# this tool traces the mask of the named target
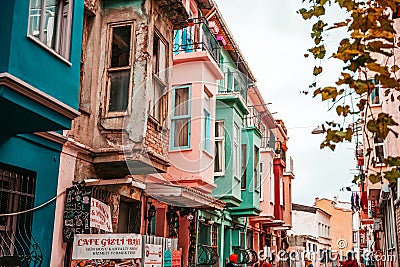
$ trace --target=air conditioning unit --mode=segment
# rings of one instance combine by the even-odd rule
[[[374,218],[373,230],[376,231],[380,231],[382,230],[381,223],[381,219],[379,218],[375,219]]]
[[[388,199],[390,196],[390,188],[388,184],[382,184],[380,196],[381,201],[382,200],[388,200]]]

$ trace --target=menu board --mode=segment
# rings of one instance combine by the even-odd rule
[[[90,234],[90,225],[91,193],[91,189],[80,185],[75,185],[66,189],[66,195],[64,215],[63,241],[72,243],[75,234]]]

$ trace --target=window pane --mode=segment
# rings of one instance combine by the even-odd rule
[[[379,89],[379,87],[376,87],[371,93],[371,104],[380,104]]]
[[[70,23],[69,19],[73,16],[70,16],[69,12],[70,8],[70,1],[64,1],[63,7],[60,18],[62,26],[59,35],[60,35],[58,48],[56,48],[59,53],[68,59],[69,58],[69,54],[71,38],[70,39],[69,33],[71,28],[69,24]]]
[[[159,56],[158,63],[158,68],[157,72],[160,79],[165,82],[166,80],[166,70],[167,66],[166,55],[166,45],[160,39],[158,58]]]
[[[383,160],[385,156],[384,155],[384,149],[383,144],[378,144],[380,145],[375,145],[375,149],[376,163],[379,164],[383,164]]]
[[[163,85],[159,83],[156,79],[153,79],[153,90],[151,98],[150,114],[151,114],[153,118],[160,122],[161,122],[161,114],[163,98],[162,98],[164,87]]]
[[[224,136],[224,122],[222,121],[218,121],[220,122],[216,122],[215,129],[215,137],[219,137],[223,138]]]
[[[153,73],[158,73],[158,59],[159,45],[160,41],[159,37],[155,34],[154,33],[153,48],[152,66],[152,69]]]
[[[175,89],[175,94],[174,98],[175,100],[174,111],[174,115],[176,116],[189,115],[188,105],[189,103],[188,98],[189,100],[189,88],[185,87],[187,88],[179,88]]]
[[[242,174],[241,181],[241,188],[244,189],[246,188],[247,181],[246,177],[247,167],[247,148],[246,144],[242,144],[242,166],[241,170]]]
[[[47,46],[52,48],[54,49],[56,48],[56,44],[57,34],[59,34],[57,30],[58,21],[59,17],[59,7],[60,5],[59,0],[46,0],[45,19],[44,32],[44,36],[45,40],[44,41]]]
[[[115,27],[113,28],[112,47],[111,63],[111,67],[118,67],[129,66],[130,53],[131,31],[131,26],[129,25],[124,25],[126,26]]]
[[[254,147],[254,165],[253,170],[254,168],[254,177],[253,175],[254,182],[253,180],[254,185],[254,189],[257,190],[258,188],[258,173],[259,157],[259,151],[258,147]]]
[[[30,34],[38,38],[39,38],[40,33],[41,15],[41,11],[42,1],[44,0],[31,0],[30,12],[29,31]]]
[[[223,172],[223,168],[222,170],[223,164],[223,141],[221,140],[216,140],[215,143],[215,153],[214,168],[214,172]]]
[[[174,126],[174,141],[173,146],[176,147],[187,147],[189,143],[188,144],[189,138],[188,139],[189,131],[189,127],[188,122],[189,124],[189,119],[175,119],[177,120],[173,120]]]
[[[203,143],[203,147],[206,151],[210,151],[210,144],[211,126],[211,122],[210,115],[205,109],[204,114],[205,112],[204,123],[204,131],[203,136],[204,138]]]
[[[129,85],[130,71],[115,72],[110,73],[110,83],[111,81],[110,90],[109,107],[108,111],[111,112],[127,111],[128,101]]]

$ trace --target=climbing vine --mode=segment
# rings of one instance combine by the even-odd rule
[[[371,104],[369,100],[375,89],[379,87],[384,91],[385,98],[394,103],[398,103],[400,99],[399,67],[396,62],[395,51],[398,47],[399,43],[394,26],[394,21],[397,17],[400,0],[373,0],[369,1],[341,0],[302,0],[304,7],[297,11],[305,19],[313,22],[311,33],[314,44],[304,56],[313,56],[317,63],[313,70],[313,74],[316,78],[305,92],[307,94],[311,89],[314,97],[321,97],[321,101],[330,101],[335,109],[338,116],[345,118],[350,116],[359,118],[358,123],[362,125],[363,136],[367,137],[365,158],[367,166],[375,166],[378,162],[373,153],[373,140],[385,140],[389,134],[393,134],[397,139],[398,134],[394,129],[398,124],[389,113],[382,112],[376,115],[371,109]],[[333,121],[327,121],[322,126],[325,137],[320,147],[334,149],[338,143],[352,140],[355,130],[354,123],[347,125]],[[324,72],[320,62],[328,56],[341,62],[345,65],[334,85],[319,87],[318,76]],[[368,177],[372,183],[380,182],[384,178],[391,182],[395,182],[400,176],[400,157],[388,157],[382,160],[389,167],[387,171],[376,172],[368,171]],[[348,31],[338,43],[337,51],[331,55],[327,55],[325,38],[329,38],[327,33],[343,27]],[[340,21],[332,23],[327,22],[326,10],[337,6],[345,11],[346,16]],[[363,176],[356,176],[353,182],[357,182]]]

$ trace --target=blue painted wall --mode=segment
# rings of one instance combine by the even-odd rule
[[[37,43],[29,39],[27,35],[29,16],[29,0],[8,0],[1,4],[6,6],[6,10],[2,9],[0,14],[3,22],[3,18],[4,12],[8,17],[13,8],[12,28],[11,34],[1,36],[6,40],[11,39],[11,43],[8,66],[8,72],[46,93],[76,109],[78,108],[80,77],[80,61],[82,40],[83,18],[84,7],[83,0],[74,0],[71,42],[70,65],[48,51]]]
[[[53,143],[49,141],[33,135],[24,135],[7,138],[0,138],[0,162],[27,169],[37,173],[36,182],[36,188],[34,206],[35,207],[53,198],[57,193],[57,188],[59,168],[61,145]],[[43,253],[43,262],[41,266],[50,266],[50,262],[54,221],[55,205],[54,201],[40,209],[36,210],[33,214],[33,219],[32,234],[41,249]]]
[[[8,68],[10,44],[10,38],[6,38],[10,36],[11,36],[12,24],[14,8],[15,2],[11,0],[9,1],[2,1],[1,5],[0,14],[1,19],[0,36],[2,36],[2,40],[0,43],[0,73],[5,72]]]

